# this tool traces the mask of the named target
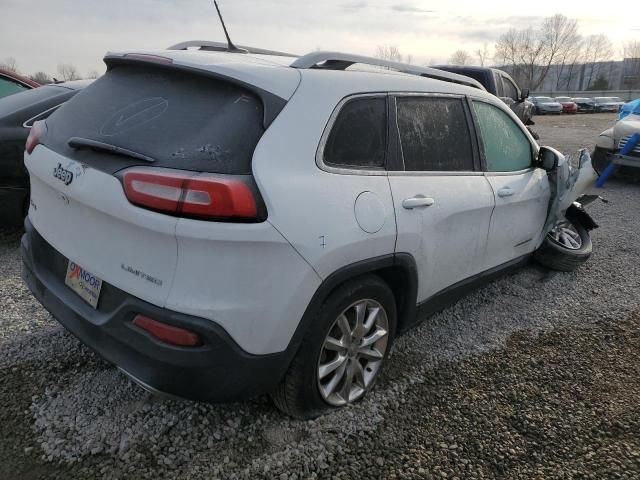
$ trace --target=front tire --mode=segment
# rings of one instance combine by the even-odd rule
[[[388,356],[395,335],[397,319],[395,299],[391,290],[383,280],[374,275],[368,275],[345,283],[331,293],[319,309],[283,380],[271,396],[276,407],[290,416],[301,419],[315,418],[325,412],[361,400],[373,386]]]
[[[592,242],[589,233],[584,226],[574,220],[570,221],[565,219],[559,222],[546,236],[542,244],[534,254],[534,259],[543,266],[555,270],[567,272],[573,271],[588,260],[592,252]]]

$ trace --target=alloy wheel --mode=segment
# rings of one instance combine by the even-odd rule
[[[572,250],[579,250],[582,246],[582,240],[579,234],[570,222],[566,221],[561,221],[550,231],[548,235],[551,240],[565,248]]]
[[[338,315],[323,342],[318,363],[317,376],[318,388],[323,399],[332,406],[341,406],[353,402],[361,398],[374,381],[383,363],[389,339],[389,323],[386,311],[376,300],[364,299],[355,302]]]

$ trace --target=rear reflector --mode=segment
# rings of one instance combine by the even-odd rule
[[[198,335],[188,330],[166,324],[140,314],[137,314],[133,321],[134,325],[146,331],[158,340],[172,345],[192,347],[201,345],[201,341]]]
[[[252,189],[240,178],[163,169],[138,167],[125,171],[122,177],[126,196],[131,203],[146,208],[176,215],[204,219],[224,219],[255,220],[257,216],[256,202]]]
[[[34,122],[31,128],[25,145],[25,149],[28,154],[31,154],[35,147],[39,144],[42,137],[47,131],[46,122],[45,120],[39,120]]]

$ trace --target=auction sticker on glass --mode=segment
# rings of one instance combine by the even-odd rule
[[[98,301],[102,284],[102,280],[76,263],[70,260],[68,266],[66,274],[65,283],[70,288],[95,309],[97,306]]]

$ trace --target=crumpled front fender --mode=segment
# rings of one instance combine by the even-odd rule
[[[573,202],[592,186],[597,177],[597,175],[591,163],[591,158],[587,149],[580,149],[577,156],[567,157],[556,151],[559,160],[556,168],[548,173],[551,195],[549,209],[547,219],[545,223],[544,233],[543,237],[555,226],[557,222],[565,218],[567,210],[573,205]]]

